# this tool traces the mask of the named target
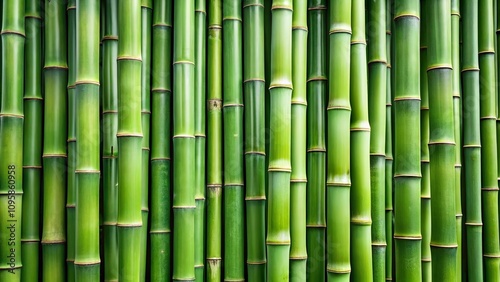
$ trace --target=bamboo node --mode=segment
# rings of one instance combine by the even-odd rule
[[[497,120],[496,116],[483,116],[485,117],[480,117],[480,120],[495,120],[495,121]]]
[[[40,242],[40,239],[25,239],[21,238],[21,242],[31,243],[34,242]]]
[[[249,3],[251,4],[247,4],[243,5],[243,9],[248,7],[257,6],[255,7],[260,7],[264,8],[264,5],[263,5],[259,3]]]
[[[373,59],[375,60],[371,60],[366,63],[369,65],[373,63],[380,63],[384,65],[387,65],[387,60],[381,59]]]
[[[397,174],[395,173],[393,177],[396,178],[422,178],[421,174]]]
[[[43,245],[55,245],[62,244],[66,243],[66,240],[62,239],[58,240],[42,240],[41,243]]]
[[[329,273],[342,274],[346,274],[351,273],[351,270],[349,269],[337,269],[327,268],[327,272]]]
[[[24,115],[20,114],[14,114],[4,113],[0,113],[0,117],[6,117],[17,118],[24,119]]]
[[[348,29],[345,29],[339,28],[337,29],[333,29],[329,30],[329,35],[332,35],[336,33],[343,33],[352,34],[352,30]]]
[[[351,187],[351,183],[349,182],[350,183],[340,182],[328,182],[326,183],[327,187],[338,188],[349,188]]]
[[[98,170],[92,170],[90,169],[86,170],[76,169],[74,172],[77,174],[100,174],[100,171]]]
[[[496,259],[500,258],[500,254],[483,254],[483,257],[492,259]]]
[[[326,149],[324,148],[310,148],[309,150],[308,148],[306,152],[311,153],[318,152],[322,153],[326,152]]]
[[[308,182],[307,179],[291,179],[290,182],[293,183],[306,183]]]
[[[43,166],[31,165],[23,165],[22,168],[31,169],[41,169],[42,167]]]
[[[481,190],[484,191],[499,191],[499,188],[497,187],[482,187]]]
[[[431,249],[432,247],[436,248],[449,249],[457,248],[458,246],[457,244],[453,244],[447,245],[444,244],[430,243]]]
[[[151,161],[169,161],[172,159],[169,157],[154,157],[156,158],[151,158]]]
[[[105,35],[104,37],[103,35],[102,41],[107,41],[109,40],[114,41],[118,41],[118,36],[110,35]]]
[[[364,45],[366,45],[366,41],[364,40],[351,40],[350,44],[353,45],[359,44]]]
[[[441,145],[450,145],[454,146],[456,145],[454,141],[429,141],[428,144],[428,146]]]
[[[394,98],[394,102],[401,101],[421,101],[421,98],[420,97],[404,96],[402,97],[396,97]]]
[[[141,114],[143,114],[150,115],[151,113],[151,111],[149,110],[141,110]]]
[[[86,262],[77,262],[75,259],[74,263],[75,265],[80,266],[84,266],[99,265],[101,263],[99,258],[99,260],[92,261]]]
[[[74,6],[69,6],[67,7],[67,11],[72,10],[76,10],[76,5]]]
[[[387,244],[383,242],[372,242],[371,246],[372,245],[374,247],[383,248],[387,247]]]
[[[223,22],[227,20],[228,21],[237,21],[242,22],[242,19],[237,17],[223,17]]]
[[[172,28],[172,25],[171,24],[161,23],[156,23],[151,25],[153,26],[151,27],[156,28],[154,27],[163,28]]]
[[[370,157],[381,157],[385,158],[385,154],[383,153],[370,153]]]
[[[41,16],[37,15],[27,15],[29,14],[25,15],[25,19],[33,19],[42,21],[43,19]]]
[[[246,196],[245,199],[245,201],[264,201],[266,200],[266,196]]]
[[[453,69],[452,65],[448,64],[437,64],[435,65],[431,65],[427,67],[427,72],[434,70],[438,70],[443,69],[453,70]]]
[[[472,144],[468,145],[463,145],[464,150],[466,148],[481,148],[481,145],[475,144]]]
[[[224,183],[224,188],[239,188],[244,187],[244,184],[242,183]]]
[[[293,170],[290,168],[283,168],[273,167],[269,167],[268,170],[268,172],[290,172]]]
[[[289,259],[292,260],[307,260],[308,256],[307,258],[307,255],[305,256],[291,256],[290,254]]]
[[[75,82],[75,88],[79,85],[86,85],[84,84],[95,85],[100,86],[100,82],[99,81],[85,80],[79,80]]]
[[[468,226],[483,226],[483,223],[481,222],[478,223],[474,222],[465,222],[465,225]]]
[[[152,90],[150,90],[154,93],[152,94],[159,93],[159,94],[166,93],[171,93],[172,91],[171,89],[163,88],[152,88]]]
[[[327,112],[329,110],[342,110],[351,111],[351,107],[349,106],[328,106],[327,108]]]
[[[22,98],[26,101],[27,99],[28,101],[31,100],[36,100],[43,101],[43,98],[41,97],[24,97]]]
[[[431,258],[422,258],[421,261],[424,262],[431,262],[432,261]]]
[[[117,223],[117,225],[115,226],[122,228],[131,228],[142,227],[142,222],[138,223]]]
[[[406,18],[414,18],[418,20],[420,20],[420,17],[418,15],[406,13],[402,13],[402,14],[397,15],[392,19],[395,21]]]
[[[231,103],[224,103],[223,106],[223,108],[230,107],[244,107],[244,105],[243,104]]]
[[[481,70],[477,67],[468,67],[464,68],[460,71],[463,72],[473,71],[477,71]]]
[[[320,6],[310,7],[309,6],[308,11],[321,10],[325,10],[328,8],[324,5],[318,5]]]
[[[265,80],[261,78],[248,78],[250,79],[246,79],[242,82],[244,83],[257,82],[265,82]]]
[[[206,11],[205,10],[195,9],[195,12],[199,13],[206,14]]]
[[[351,221],[351,224],[363,226],[371,226],[372,222],[372,220],[368,220],[360,219],[351,218],[350,223]]]
[[[274,241],[266,240],[266,245],[277,246],[283,246],[290,245],[290,241],[289,240],[283,241]]]
[[[412,236],[398,235],[394,235],[393,238],[397,240],[405,240],[416,241],[420,241],[422,240],[422,236],[416,235],[418,236]]]
[[[123,56],[124,55],[117,57],[117,61],[135,61],[142,62],[142,57],[126,56],[127,55]]]
[[[10,35],[8,34],[14,35],[18,35],[22,37],[26,37],[24,33],[12,30],[2,30],[0,33],[0,35]]]
[[[371,128],[367,127],[368,128],[364,127],[366,128],[360,127],[351,127],[350,130],[352,132],[370,132],[371,130]]]
[[[186,209],[195,209],[196,207],[197,206],[193,206],[185,205],[184,206],[178,205],[172,205],[172,209],[181,209],[179,210]]]
[[[171,233],[171,230],[150,230],[149,233],[152,234],[167,234]]]
[[[116,110],[103,110],[102,112],[103,116],[105,114],[116,114],[119,112]]]
[[[269,86],[269,90],[273,89],[274,88],[286,88],[292,90],[293,90],[293,85],[291,84],[272,84]]]
[[[302,30],[308,32],[308,30],[307,26],[292,26],[292,31],[297,30]]]
[[[293,11],[293,8],[289,6],[279,5],[272,5],[271,10],[275,10],[280,9],[286,10]]]
[[[243,154],[248,155],[246,154],[250,155],[254,154],[257,155],[266,156],[266,153],[265,152],[257,151],[245,151],[245,153]]]
[[[291,105],[300,105],[307,106],[307,102],[306,101],[294,100],[292,98]]]
[[[312,77],[308,78],[306,82],[309,83],[309,82],[322,81],[327,81],[327,78],[324,76],[314,76],[316,77]]]
[[[221,30],[222,28],[222,26],[217,24],[211,24],[213,25],[209,25],[208,28],[210,30]]]
[[[253,261],[247,260],[246,263],[250,265],[263,265],[267,263],[267,261],[266,260],[260,261]]]
[[[117,133],[116,136],[117,138],[124,137],[143,137],[143,134],[139,133]]]
[[[483,51],[479,51],[478,54],[481,55],[495,54],[495,51],[493,50],[481,50]]]
[[[67,155],[65,154],[44,154],[43,153],[42,158],[67,158]]]
[[[179,134],[175,135],[171,138],[193,138],[194,140],[195,136],[194,135],[184,134]]]

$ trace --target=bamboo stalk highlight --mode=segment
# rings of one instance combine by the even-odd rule
[[[191,281],[195,279],[194,258],[195,252],[193,246],[194,239],[195,199],[195,180],[191,173],[192,166],[195,160],[195,116],[194,111],[195,101],[194,97],[195,64],[195,6],[194,0],[174,1],[174,28],[173,83],[173,118],[174,122],[173,133],[173,157],[174,161],[173,182],[174,195],[173,200],[174,220],[173,235],[173,281],[181,281],[186,280]]]
[[[65,253],[66,231],[65,221],[66,175],[64,168],[67,160],[66,148],[67,130],[67,84],[68,80],[67,51],[67,35],[65,19],[66,6],[64,1],[46,1],[45,6],[45,12],[46,16],[45,23],[44,57],[45,61],[44,70],[45,102],[43,152],[44,193],[43,198],[43,222],[42,237],[43,281],[65,281]]]
[[[325,210],[326,164],[326,148],[325,139],[326,125],[325,114],[327,94],[326,53],[326,40],[327,32],[326,28],[327,8],[324,0],[310,0],[308,10],[308,29],[308,59],[307,102],[308,106],[307,117],[307,160],[307,179],[306,198],[307,252],[308,256],[307,267],[307,281],[325,281],[325,240],[326,218]]]
[[[352,110],[350,124],[350,153],[351,165],[350,170],[352,182],[350,200],[351,213],[350,254],[352,258],[351,263],[351,281],[374,281],[375,269],[380,270],[372,263],[385,261],[385,253],[380,252],[380,242],[376,239],[382,237],[381,242],[385,241],[385,229],[372,232],[372,214],[376,215],[380,214],[382,223],[385,219],[382,204],[380,213],[372,212],[372,201],[383,203],[385,198],[382,193],[372,192],[383,195],[379,200],[379,195],[371,196],[371,188],[385,191],[383,180],[385,176],[385,145],[382,140],[376,164],[369,161],[374,159],[370,143],[375,143],[370,131],[372,126],[379,135],[380,139],[385,140],[385,130],[380,130],[377,126],[385,127],[385,89],[378,89],[373,84],[375,80],[382,86],[385,82],[385,76],[386,72],[385,63],[379,67],[379,76],[373,72],[374,60],[378,60],[373,48],[369,48],[368,56],[370,56],[369,64],[367,68],[367,51],[365,33],[365,0],[352,0],[352,22],[350,84],[350,102]],[[380,31],[381,38],[369,37],[372,47],[379,46],[381,56],[385,55],[385,48],[380,48],[381,41],[385,42],[385,30],[383,27]],[[369,100],[371,108],[376,115],[370,116],[373,121],[373,125],[369,123]],[[383,280],[385,268],[382,268],[376,281]],[[373,107],[374,99],[380,101],[380,107]],[[380,171],[378,176],[372,172],[377,169],[373,167],[378,167]],[[379,261],[375,261],[372,254],[379,255]],[[374,14],[368,6],[368,16]],[[381,17],[381,23],[385,24],[385,17]],[[375,24],[369,18],[368,22],[371,26]],[[370,71],[370,80],[368,80],[368,67]],[[374,35],[376,31],[368,33]],[[374,120],[380,117],[380,121]]]
[[[481,153],[481,179],[482,201],[483,235],[483,249],[484,277],[485,281],[493,281],[500,276],[500,256],[498,202],[497,159],[496,114],[495,69],[495,63],[494,40],[493,35],[494,29],[493,24],[493,1],[489,0],[480,0],[478,7],[479,14],[478,25],[478,45],[479,57],[480,105]]]
[[[463,14],[462,19],[463,33],[462,66],[463,98],[464,104],[463,111],[463,140],[464,168],[465,202],[465,228],[467,268],[467,277],[462,277],[468,281],[483,281],[483,232],[481,210],[481,154],[480,113],[479,74],[478,47],[478,0],[463,1]]]
[[[195,108],[195,145],[196,149],[195,162],[195,199],[196,203],[195,218],[195,275],[196,281],[204,281],[205,273],[204,263],[205,245],[205,195],[206,177],[205,173],[206,161],[206,138],[205,134],[206,98],[206,12],[206,0],[196,0],[195,3],[195,49]]]
[[[26,31],[25,48],[25,74],[24,104],[23,159],[23,184],[24,202],[22,216],[21,247],[21,255],[24,259],[23,267],[21,275],[21,281],[38,281],[40,265],[39,257],[40,237],[40,202],[42,163],[42,142],[43,106],[41,73],[42,65],[42,32],[41,28],[42,24],[41,3],[35,0],[30,0],[25,3],[25,27]]]
[[[420,123],[420,77],[419,73],[420,55],[419,5],[419,1],[409,0],[395,4],[394,19],[395,23],[394,28],[395,55],[394,64],[395,69],[394,76],[395,87],[394,92],[394,167],[395,221],[394,228],[395,250],[395,273],[397,281],[421,281],[422,276],[421,269],[421,245],[422,241],[421,230],[421,206],[420,202],[421,192]]]
[[[386,95],[387,79],[386,14],[386,0],[368,1],[367,19],[367,23],[370,30],[367,34],[369,43],[368,48],[368,84],[369,126],[371,127],[370,144],[370,169],[369,173],[371,181],[371,218],[372,222],[371,233],[371,240],[373,256],[373,281],[383,281],[385,278],[386,265],[385,267],[386,247],[386,225],[385,205],[386,159],[385,155],[386,147]],[[371,269],[365,268],[365,272]],[[360,178],[365,177],[361,174]],[[352,259],[355,261],[360,259]]]
[[[208,34],[207,87],[207,177],[207,233],[206,238],[207,242],[206,259],[206,281],[221,281],[222,275],[222,168],[222,151],[222,61],[222,5],[221,0],[210,0],[208,8]]]
[[[264,37],[264,0],[244,0],[243,5],[243,42],[244,76],[245,130],[245,169],[246,193],[245,197],[246,205],[246,228],[253,231],[247,233],[247,266],[248,282],[266,282],[266,265],[265,230],[266,226],[265,213],[266,196],[265,191],[265,104]]]
[[[432,206],[431,225],[432,281],[456,281],[456,267],[457,245],[455,201],[449,201],[455,198],[455,182],[449,180],[455,178],[455,152],[452,85],[451,15],[451,5],[449,0],[429,1],[428,11],[434,11],[428,17],[428,69],[429,121],[429,133],[430,177]]]
[[[292,84],[292,33],[293,3],[289,0],[273,0],[272,5],[272,18],[270,56],[270,106],[269,127],[270,133],[268,179],[268,225],[266,242],[267,246],[268,260],[267,281],[289,281],[290,227],[290,186],[291,164],[290,158],[291,152],[291,114]]]
[[[290,249],[290,281],[306,281],[307,257],[306,234],[306,190],[307,184],[306,161],[306,151],[307,99],[306,90],[307,82],[307,38],[308,34],[307,21],[307,1],[301,0],[293,0],[292,33],[292,77],[293,87],[291,105],[291,162],[292,170],[290,178],[290,236],[291,240]]]
[[[171,73],[172,57],[172,0],[157,0],[153,2],[152,69],[152,92],[151,97],[152,101],[151,138],[151,210],[150,219],[150,281],[158,281],[172,278],[171,267],[172,250],[171,245],[171,185],[172,181],[171,164],[171,145],[172,97]]]
[[[76,151],[76,165],[75,169],[76,179],[76,201],[75,272],[75,281],[98,281],[100,277],[99,234],[99,179],[100,171],[99,145],[100,138],[99,125],[99,58],[100,2],[95,0],[76,0],[76,76],[75,81],[76,125]]]
[[[327,266],[327,281],[349,281],[351,269],[350,248],[350,189],[351,185],[350,166],[350,130],[351,108],[350,101],[351,35],[352,31],[351,24],[351,0],[331,1],[329,9],[330,14],[329,33],[329,78],[329,97],[327,109],[327,128],[327,214],[332,215],[327,217],[327,240],[326,244]]]

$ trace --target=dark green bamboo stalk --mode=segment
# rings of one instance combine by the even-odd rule
[[[301,0],[293,0],[292,33],[292,77],[293,87],[291,105],[291,160],[292,172],[290,178],[290,236],[291,240],[290,249],[290,281],[306,281],[307,256],[306,235],[306,189],[307,185],[306,162],[306,151],[307,99],[306,95],[307,67],[307,38],[308,34],[307,23],[307,1]]]
[[[66,209],[67,217],[66,225],[67,233],[67,253],[66,258],[67,264],[67,281],[71,282],[75,281],[75,262],[76,216],[76,173],[75,175],[76,164],[76,88],[75,84],[76,80],[76,0],[69,0],[67,8],[68,36],[68,82],[67,87],[68,99],[68,127],[67,146],[68,164]]]
[[[172,107],[171,69],[172,61],[172,0],[155,0],[153,8],[152,75],[152,95],[151,146],[151,214],[150,237],[150,281],[158,281],[171,278],[171,259],[172,255],[171,242],[171,185],[172,181],[171,166],[171,135]]]
[[[23,132],[24,110],[23,100],[24,90],[25,4],[25,0],[4,0],[2,4],[3,9],[1,38],[2,46],[2,65],[0,123],[0,166],[3,170],[0,174],[0,207],[2,211],[0,215],[0,255],[0,281],[19,281],[21,277],[22,260],[21,255],[21,235],[23,199]]]
[[[386,21],[386,0],[369,1],[367,13],[367,23],[369,30],[367,34],[369,43],[368,48],[368,58],[369,78],[368,82],[369,110],[369,124],[371,128],[370,143],[370,167],[371,189],[371,209],[372,231],[373,273],[373,281],[383,281],[385,278],[386,237],[385,218],[385,197],[386,167],[385,154],[386,148],[385,144],[386,140],[386,92],[387,74]]]
[[[289,281],[290,227],[290,186],[291,164],[290,160],[291,150],[291,109],[292,87],[292,22],[293,14],[292,10],[293,4],[291,0],[273,0],[272,5],[272,15],[270,63],[270,122],[269,129],[270,133],[268,179],[268,193],[269,197],[268,208],[268,225],[266,242],[267,246],[268,260],[267,281]]]
[[[196,149],[195,162],[195,199],[196,203],[195,220],[195,275],[196,281],[204,281],[205,237],[205,177],[206,147],[205,125],[206,105],[206,38],[206,0],[195,0],[195,42],[196,46],[195,55],[195,127],[195,145]]]
[[[370,47],[368,54],[369,56],[370,80],[368,80],[367,53],[365,29],[365,0],[352,0],[352,22],[350,84],[350,102],[352,110],[350,125],[350,153],[351,165],[350,169],[352,182],[350,199],[351,213],[350,254],[352,258],[351,263],[351,281],[374,281],[374,270],[372,255],[379,253],[380,243],[376,240],[376,247],[372,248],[372,214],[377,215],[378,213],[372,212],[371,200],[384,202],[385,198],[378,199],[378,195],[370,198],[371,186],[377,186],[385,192],[383,182],[378,185],[377,180],[384,180],[385,158],[385,146],[382,146],[382,152],[379,156],[378,166],[383,168],[379,171],[383,176],[370,175],[374,165],[369,162],[374,158],[370,152],[370,144],[375,136],[371,137],[371,126],[375,129],[383,122],[383,117],[379,122],[369,123],[368,108],[369,104],[368,87],[371,86],[370,100],[373,104],[375,93],[374,80],[382,86],[385,81],[385,62],[380,68],[380,76],[373,73],[374,57],[374,49]],[[385,116],[385,90],[378,95],[383,98],[380,105],[383,111],[375,111]],[[380,45],[378,38],[370,37],[370,42],[373,47]],[[372,12],[368,9],[368,21],[369,27],[373,25],[371,18]],[[385,44],[385,29],[381,29],[382,38]],[[379,139],[385,140],[384,132],[380,132]],[[385,242],[385,228],[380,232]],[[385,220],[382,204],[381,219]],[[380,281],[386,277],[381,276],[375,281]],[[385,24],[385,18],[381,17],[381,23]],[[385,261],[385,254],[382,252],[382,261]],[[385,55],[386,48],[379,50]],[[376,30],[368,33],[375,34]],[[376,80],[383,78],[383,82]],[[382,275],[385,269],[381,270]]]
[[[483,248],[481,205],[481,156],[480,123],[479,66],[478,55],[478,0],[463,1],[463,15],[462,20],[463,32],[462,67],[463,97],[464,101],[463,116],[464,144],[463,142],[464,165],[465,195],[465,214],[467,273],[467,277],[462,277],[468,281],[483,281]]]
[[[222,273],[222,252],[221,248],[222,240],[222,152],[222,11],[221,0],[210,0],[208,8],[208,59],[207,64],[208,68],[207,79],[208,83],[207,100],[207,123],[208,127],[207,142],[207,234],[206,238],[207,244],[206,260],[207,270],[207,281],[221,281]]]
[[[100,277],[99,234],[99,187],[100,165],[99,150],[100,146],[99,117],[99,57],[100,3],[96,0],[76,0],[76,76],[75,80],[76,126],[76,152],[76,165],[75,169],[76,179],[76,196],[75,277],[76,281],[98,281]]]
[[[308,62],[307,101],[308,106],[307,117],[307,180],[306,198],[307,248],[308,257],[307,266],[307,281],[325,281],[325,233],[326,225],[325,202],[325,191],[326,183],[325,170],[326,159],[325,128],[326,123],[325,116],[325,105],[327,89],[326,64],[326,39],[327,31],[326,27],[327,9],[325,0],[311,0],[308,7],[309,11]]]
[[[66,6],[64,1],[46,1],[45,6],[45,24],[44,57],[45,61],[44,70],[45,102],[44,127],[43,166],[44,180],[42,246],[43,267],[42,271],[44,281],[65,281],[65,245],[66,239],[65,210],[66,174],[64,169],[66,165],[67,115],[67,86],[68,78],[67,55]]]
[[[454,164],[455,160],[455,152],[452,87],[451,8],[450,0],[429,1],[428,11],[432,11],[428,18],[428,55],[427,59],[429,107],[429,133],[430,177],[432,206],[431,225],[432,281],[456,281],[456,267],[457,245],[455,201],[449,199],[455,199],[455,182],[450,180],[455,178]]]
[[[192,166],[195,161],[195,116],[194,112],[195,100],[194,92],[195,80],[195,9],[194,0],[174,1],[174,30],[173,83],[173,112],[174,116],[173,143],[174,174],[173,183],[174,236],[173,249],[173,281],[180,281],[186,280],[191,281],[195,279],[194,252],[195,194],[195,179],[192,175]]]
[[[104,261],[104,280],[109,281],[118,280],[119,272],[118,240],[117,229],[118,198],[118,172],[117,168],[118,156],[117,132],[118,126],[118,74],[117,65],[118,43],[118,5],[117,1],[107,0],[105,10],[105,18],[103,42],[103,79],[102,83],[103,135],[103,155],[102,159],[103,171],[103,209],[104,253],[103,257]]]
[[[394,163],[395,223],[394,228],[396,280],[401,281],[421,281],[421,245],[422,241],[420,215],[421,180],[420,145],[420,77],[419,72],[420,56],[419,1],[415,0],[410,0],[396,3],[394,7],[395,57],[394,62],[395,72],[394,81],[395,85],[394,92]]]
[[[246,228],[253,231],[247,233],[247,266],[248,282],[265,282],[266,278],[265,217],[265,206],[266,202],[265,185],[265,104],[264,37],[264,0],[244,0],[243,4],[244,70],[244,102],[246,106],[245,113],[245,145],[246,217]]]
[[[421,219],[422,241],[421,250],[422,256],[421,260],[422,268],[422,277],[423,281],[432,281],[431,248],[430,249],[431,231],[431,214],[430,181],[430,173],[429,150],[428,144],[429,142],[429,101],[428,90],[427,67],[428,62],[427,58],[428,16],[427,10],[428,0],[423,0],[421,3],[421,23],[420,58],[420,76],[421,102],[421,122],[420,126],[421,134],[421,171],[422,175],[421,186]]]
[[[24,101],[24,119],[23,164],[24,202],[22,216],[22,223],[23,223],[21,235],[22,252],[21,254],[24,259],[23,267],[21,277],[21,281],[38,281],[40,264],[39,259],[40,235],[40,198],[42,163],[42,143],[43,105],[41,76],[42,62],[42,45],[41,47],[42,34],[41,23],[42,25],[41,3],[37,0],[31,0],[26,2],[25,13],[25,27],[26,31],[25,52],[25,78]]]
[[[480,0],[478,8],[479,12],[478,27],[479,74],[480,88],[480,106],[481,150],[481,179],[482,201],[483,233],[483,243],[484,277],[485,281],[493,281],[500,276],[500,260],[499,227],[498,207],[497,156],[496,119],[495,64],[494,41],[493,4],[493,0]]]

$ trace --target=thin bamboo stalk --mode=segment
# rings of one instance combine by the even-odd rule
[[[245,198],[246,204],[246,228],[253,231],[247,233],[247,266],[248,282],[266,282],[266,259],[265,236],[266,232],[265,207],[266,203],[265,184],[265,104],[264,37],[264,0],[244,0],[243,5],[243,20],[244,64],[244,102],[246,106],[245,113],[245,168],[246,194]]]
[[[152,84],[151,155],[151,185],[150,260],[150,281],[158,281],[172,277],[171,270],[171,259],[172,255],[171,240],[171,185],[172,181],[171,166],[171,146],[172,96],[171,76],[172,54],[172,0],[155,0],[153,4],[153,17]]]
[[[463,40],[462,67],[463,97],[464,101],[463,114],[463,120],[464,138],[463,142],[465,193],[465,227],[467,270],[467,277],[462,277],[468,281],[483,281],[483,243],[481,207],[481,162],[480,117],[479,71],[478,50],[478,0],[463,1]]]
[[[23,184],[24,202],[22,216],[21,245],[22,243],[21,254],[24,259],[21,277],[21,281],[38,281],[40,265],[39,257],[40,239],[40,202],[42,162],[42,140],[43,106],[41,73],[42,65],[42,8],[41,2],[34,0],[26,1],[25,8],[25,27],[26,31],[25,52],[25,68],[24,115],[23,168]]]
[[[307,102],[309,110],[307,112],[307,157],[306,161],[307,167],[307,181],[306,197],[307,251],[308,255],[307,268],[307,281],[325,281],[325,240],[326,218],[325,210],[326,164],[326,146],[325,141],[326,123],[325,114],[327,94],[326,53],[327,31],[326,27],[327,9],[325,0],[311,0],[308,7],[309,11],[308,61]]]
[[[394,10],[394,30],[395,54],[394,65],[395,69],[394,78],[394,164],[395,222],[394,227],[395,249],[395,261],[396,279],[403,281],[421,281],[421,245],[422,241],[421,232],[421,205],[420,201],[421,193],[420,120],[420,77],[419,73],[420,55],[419,1],[412,0],[395,3]]]
[[[100,163],[99,152],[100,144],[99,119],[100,115],[99,108],[99,57],[100,3],[96,0],[76,0],[76,71],[75,86],[76,120],[76,146],[76,165],[75,169],[76,179],[76,210],[75,219],[76,223],[75,236],[75,281],[98,281],[100,277],[99,234],[99,189]]]

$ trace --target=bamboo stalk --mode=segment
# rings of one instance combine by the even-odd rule
[[[292,87],[292,20],[293,14],[292,10],[293,4],[291,0],[274,0],[271,7],[272,16],[270,60],[270,104],[269,129],[270,133],[268,179],[268,225],[266,242],[267,246],[268,260],[267,281],[289,281],[290,228],[290,185],[291,165],[290,161],[291,149],[291,109]]]
[[[421,189],[420,124],[420,88],[419,61],[420,57],[419,50],[420,45],[419,12],[419,1],[409,0],[395,4],[394,9],[395,54],[394,65],[395,69],[394,78],[394,164],[395,222],[394,227],[396,279],[403,281],[421,281],[422,276],[421,269],[421,205],[420,201]]]
[[[40,202],[42,162],[42,140],[43,106],[41,72],[42,66],[42,48],[41,44],[42,38],[42,7],[40,1],[32,0],[25,3],[25,27],[26,31],[25,52],[25,66],[24,115],[23,148],[23,184],[24,202],[22,216],[21,247],[21,256],[25,258],[21,275],[21,281],[38,281],[40,265],[39,257],[40,237]]]
[[[207,64],[208,68],[207,75],[207,131],[207,216],[207,233],[206,238],[207,242],[206,261],[207,268],[206,275],[207,281],[221,281],[222,273],[222,209],[222,98],[222,11],[221,0],[210,0],[208,8],[208,59]]]
[[[264,0],[244,0],[243,5],[243,20],[244,64],[244,102],[246,106],[245,115],[245,168],[246,194],[245,198],[246,204],[246,228],[253,231],[247,233],[247,266],[248,282],[266,282],[266,259],[265,236],[266,232],[265,207],[266,203],[265,182],[265,111],[265,88],[264,43]]]
[[[478,50],[478,0],[463,1],[463,36],[462,71],[463,93],[464,105],[469,105],[463,108],[463,119],[464,139],[463,143],[465,192],[465,227],[467,270],[467,281],[483,281],[483,247],[481,205],[481,162],[480,117],[479,71]]]
[[[350,93],[350,73],[351,63],[350,59],[351,31],[351,0],[339,0],[330,3],[329,52],[329,78],[329,99],[327,109],[327,121],[328,125],[327,146],[327,214],[332,215],[327,217],[327,241],[326,245],[327,263],[327,281],[349,281],[351,269],[350,248],[350,189],[351,185],[350,168],[350,122],[351,116]]]
[[[307,102],[309,110],[307,112],[307,180],[306,197],[307,251],[308,255],[307,268],[307,280],[312,281],[325,281],[325,231],[326,227],[325,196],[326,179],[325,175],[326,153],[325,134],[326,130],[325,107],[327,88],[326,59],[326,38],[327,32],[326,28],[327,8],[325,1],[320,0],[316,1],[309,1],[309,12],[308,61]]]
[[[385,253],[380,250],[380,243],[385,241],[385,229],[372,231],[372,215],[381,215],[381,220],[385,220],[383,209],[384,205],[381,205],[381,212],[375,212],[372,208],[372,200],[376,203],[385,201],[385,197],[376,191],[371,191],[371,188],[386,191],[383,182],[385,175],[385,143],[379,139],[385,140],[385,121],[379,117],[385,116],[385,89],[377,89],[373,84],[376,80],[377,86],[382,86],[385,81],[386,68],[385,61],[379,66],[377,75],[373,70],[379,59],[377,55],[384,56],[386,50],[380,46],[382,41],[385,43],[384,29],[380,29],[381,38],[369,37],[371,46],[368,51],[369,60],[367,68],[367,54],[365,32],[365,0],[352,0],[352,22],[350,84],[350,102],[352,110],[350,124],[350,153],[351,165],[350,169],[352,185],[350,198],[351,214],[350,236],[351,246],[351,281],[373,281],[375,277],[377,282],[385,278],[384,273],[385,268],[381,269],[380,276],[375,276],[378,267],[372,263],[385,261]],[[375,128],[374,133],[381,137],[376,139],[382,145],[377,157],[372,156],[371,143],[376,143],[375,138],[370,132],[371,128]],[[370,28],[375,24],[370,17],[374,14],[368,6],[368,22]],[[380,107],[373,107],[374,99],[379,101]],[[373,259],[373,255],[378,255],[382,258],[377,261]],[[380,48],[381,54],[377,54],[373,48]],[[377,170],[376,166],[380,169],[379,175],[373,172]],[[385,24],[385,17],[382,17],[380,23]],[[368,34],[374,35],[378,32],[374,30]],[[368,80],[368,67],[370,71],[370,80]],[[373,111],[369,111],[369,101]],[[369,112],[373,122],[369,122]],[[375,165],[371,160],[376,158]],[[376,239],[382,237],[381,242]],[[379,129],[380,124],[384,130]]]
[[[98,281],[100,276],[99,237],[99,177],[100,173],[99,148],[100,135],[99,128],[99,58],[100,2],[95,0],[76,0],[76,76],[75,80],[76,126],[76,152],[76,165],[75,169],[76,179],[76,213],[75,218],[76,222],[75,239],[75,281]]]
[[[153,4],[153,17],[152,84],[151,154],[151,214],[150,237],[150,281],[156,281],[172,278],[171,267],[172,250],[171,245],[171,185],[172,181],[171,166],[171,141],[172,99],[171,74],[172,54],[171,42],[172,38],[172,0],[155,0]]]

